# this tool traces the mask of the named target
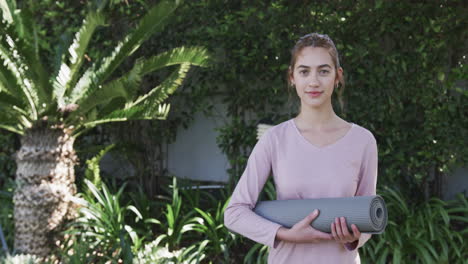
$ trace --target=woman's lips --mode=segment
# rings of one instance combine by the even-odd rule
[[[323,92],[305,92],[312,97],[316,97],[320,96]]]

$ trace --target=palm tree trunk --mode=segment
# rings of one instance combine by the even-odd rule
[[[36,255],[42,257],[47,256],[52,248],[55,234],[66,219],[74,216],[77,212],[69,198],[76,193],[74,166],[78,161],[73,147],[74,139],[71,135],[71,130],[59,126],[49,127],[44,123],[27,131],[21,140],[21,147],[16,156],[17,167],[16,178],[17,186],[14,195],[15,242],[14,247],[17,252]]]

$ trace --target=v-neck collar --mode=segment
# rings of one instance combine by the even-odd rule
[[[307,144],[313,148],[318,150],[322,150],[330,148],[336,145],[345,139],[351,132],[354,129],[355,125],[354,123],[351,123],[351,128],[349,128],[345,135],[338,139],[334,142],[321,147],[319,147],[313,144],[303,136],[301,132],[299,130],[294,120],[294,118],[290,119],[290,121],[291,125],[292,123],[293,128],[297,133],[300,138]]]

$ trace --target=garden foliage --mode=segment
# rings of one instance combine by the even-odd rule
[[[251,150],[256,142],[255,129],[260,120],[267,120],[274,125],[298,114],[294,91],[288,90],[285,77],[290,57],[289,51],[300,36],[312,32],[326,33],[336,42],[347,86],[333,98],[334,110],[344,119],[368,128],[376,137],[379,149],[379,193],[386,199],[389,210],[389,224],[384,234],[374,236],[360,250],[362,263],[462,263],[468,259],[468,204],[462,195],[453,201],[440,201],[443,180],[450,175],[452,169],[466,165],[468,161],[466,144],[468,136],[467,48],[468,30],[467,5],[461,0],[437,2],[409,1],[241,1],[214,1],[188,1],[181,6],[171,26],[148,40],[149,45],[134,55],[144,57],[185,44],[204,46],[214,55],[214,62],[210,67],[189,75],[190,79],[169,102],[176,106],[164,125],[150,127],[157,143],[173,142],[180,126],[188,126],[198,111],[213,115],[216,104],[223,103],[226,116],[225,121],[219,128],[218,144],[230,162],[230,184],[225,193],[212,196],[189,189],[180,181],[171,185],[157,201],[130,182],[123,191],[105,186],[111,179],[99,179],[107,189],[97,187],[95,192],[83,191],[87,204],[83,209],[79,224],[69,227],[76,242],[71,244],[76,254],[68,255],[66,251],[56,253],[69,263],[82,263],[91,260],[96,263],[132,259],[136,263],[238,263],[266,263],[268,248],[226,231],[221,216],[232,188],[242,173]],[[45,0],[34,4],[33,14],[46,27],[38,33],[45,41],[37,43],[50,54],[64,45],[53,46],[51,40],[63,35],[64,43],[70,43],[83,15],[83,5]],[[130,28],[152,1],[111,1],[110,32],[99,31],[96,39],[90,40],[88,56],[94,61],[103,57],[113,48],[112,42],[121,38],[120,28]],[[12,166],[8,161],[8,151],[1,150],[0,172],[6,175]],[[1,227],[11,226],[11,207],[2,207]],[[261,198],[275,199],[273,182],[269,181]],[[12,187],[2,186],[1,202],[11,202]],[[52,64],[53,60],[60,62],[61,58],[46,55],[46,61]],[[86,254],[94,245],[98,249],[95,255]],[[162,78],[168,74],[164,72],[147,78]],[[13,143],[11,138],[1,137],[0,142]],[[131,69],[131,65],[124,65],[124,70]],[[95,161],[93,171],[99,172]],[[79,235],[79,230],[90,230]],[[65,23],[51,23],[58,20]]]

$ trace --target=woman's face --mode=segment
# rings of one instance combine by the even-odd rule
[[[317,108],[329,103],[331,106],[331,99],[335,84],[338,84],[337,72],[335,66],[329,53],[325,48],[317,47],[304,47],[297,56],[293,71],[290,75],[291,82],[295,85],[297,93],[301,101],[301,105]],[[342,74],[342,68],[338,68],[338,74]]]

